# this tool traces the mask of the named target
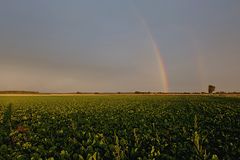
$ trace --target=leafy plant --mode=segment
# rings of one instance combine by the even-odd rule
[[[50,96],[16,97],[0,97],[0,106],[8,106],[0,112],[2,116],[0,138],[0,159],[68,159],[81,160],[85,159],[90,160],[101,159],[176,159],[209,159],[216,160],[220,157],[223,159],[237,159],[240,155],[239,131],[240,125],[240,98],[207,96],[166,96],[140,95],[128,96],[124,95],[112,96],[107,96],[96,95],[92,96]],[[6,105],[11,101],[14,106],[14,111],[12,105]]]

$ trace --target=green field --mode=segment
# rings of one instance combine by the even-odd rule
[[[238,159],[240,156],[240,98],[234,97],[200,96],[182,96],[118,95],[109,95],[107,96],[98,95],[94,96],[35,96],[13,97],[0,97],[1,128],[0,135],[0,159],[77,159],[155,159]]]

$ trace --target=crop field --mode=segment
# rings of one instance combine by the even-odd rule
[[[50,159],[48,160],[60,159],[89,160],[102,159],[106,160],[111,159],[194,159],[239,159],[240,155],[240,97],[204,96],[188,96],[180,95],[176,96],[140,95],[97,95],[95,96],[12,96],[0,96],[0,125],[0,159]]]

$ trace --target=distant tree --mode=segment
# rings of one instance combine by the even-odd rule
[[[133,93],[137,94],[141,94],[141,92],[140,91],[136,91]]]
[[[208,88],[208,93],[213,93],[215,90],[215,86],[211,85],[209,85]]]

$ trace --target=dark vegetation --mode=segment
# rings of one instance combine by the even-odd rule
[[[0,94],[60,94],[58,95],[65,94],[137,94],[135,95],[142,94],[150,94],[155,95],[159,94],[164,95],[164,94],[168,95],[172,95],[176,94],[180,95],[191,94],[195,95],[196,94],[207,94],[207,92],[159,92],[143,91],[125,92],[84,92],[76,91],[78,92],[61,93],[52,93],[48,92],[44,93],[36,91],[0,91]],[[221,91],[213,92],[215,89],[212,91],[211,92],[211,94],[240,94],[240,92],[227,92]],[[213,89],[209,89],[211,90]]]
[[[213,93],[214,92],[216,87],[212,85],[209,85],[208,88],[208,93]]]
[[[39,92],[35,91],[0,91],[0,94],[39,94]]]
[[[47,159],[51,160],[56,159],[85,159],[89,160],[94,159],[197,159],[238,159],[240,156],[240,99],[229,97],[200,96],[129,96],[70,96],[66,97],[62,96],[34,97],[0,97],[0,110],[1,114],[0,129],[0,159]]]

